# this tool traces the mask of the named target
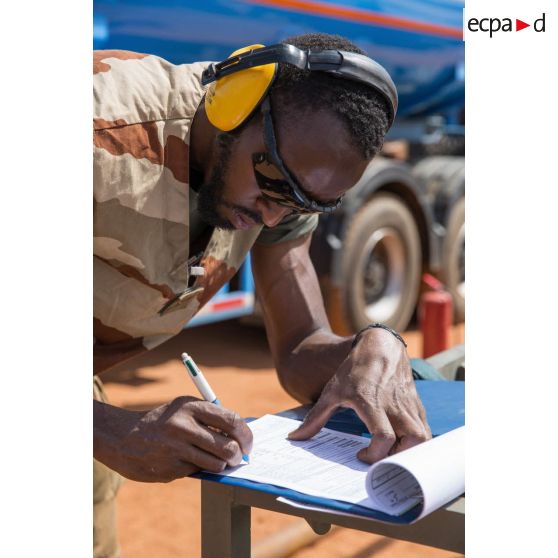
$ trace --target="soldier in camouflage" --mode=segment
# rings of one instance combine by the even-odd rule
[[[415,390],[405,347],[384,329],[369,329],[352,348],[353,337],[338,337],[331,332],[309,253],[310,238],[319,218],[316,214],[300,213],[263,197],[254,176],[251,154],[266,150],[258,111],[238,132],[222,133],[211,125],[205,113],[200,77],[207,63],[173,65],[156,56],[122,51],[97,51],[94,56],[94,373],[98,374],[161,343],[178,333],[205,303],[235,274],[248,252],[252,251],[253,271],[271,349],[282,386],[299,401],[316,403],[293,439],[312,437],[339,405],[353,407],[374,435],[371,445],[358,456],[369,463],[428,439],[430,433],[424,410]],[[236,465],[251,448],[251,432],[235,412],[186,396],[147,412],[133,412],[108,405],[97,378],[94,391],[95,514],[95,556],[118,556],[112,504],[119,482],[113,471],[131,479],[148,482],[165,482],[191,474],[201,468],[218,472],[228,465]],[[281,155],[308,195],[319,202],[336,199],[356,183],[381,145],[388,125],[385,101],[364,86],[329,77],[292,79],[292,71],[282,67],[271,91]],[[354,45],[338,37],[311,34],[286,41],[301,47],[336,48],[360,52]],[[192,262],[204,268],[203,276],[190,277]],[[317,86],[322,88],[320,109],[312,108]]]

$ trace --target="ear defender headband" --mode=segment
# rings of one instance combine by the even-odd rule
[[[291,64],[302,70],[321,71],[370,86],[384,97],[390,109],[389,126],[392,125],[397,110],[398,100],[396,87],[388,73],[382,66],[367,56],[341,50],[322,50],[318,51],[302,50],[290,44],[278,44],[267,47],[257,44],[239,49],[223,62],[212,64],[203,72],[201,81],[203,85],[211,84],[206,93],[205,106],[207,116],[212,125],[223,131],[232,131],[249,118],[265,97],[275,78],[279,62]]]

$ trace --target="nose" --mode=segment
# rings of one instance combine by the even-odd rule
[[[263,223],[268,227],[274,227],[287,215],[292,211],[289,208],[282,206],[262,197],[257,200],[256,204],[261,216]]]

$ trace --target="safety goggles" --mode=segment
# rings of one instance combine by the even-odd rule
[[[264,140],[267,152],[252,153],[252,161],[255,178],[264,198],[282,206],[290,208],[294,213],[331,213],[341,205],[342,198],[329,202],[319,202],[310,198],[298,184],[282,160],[278,152],[270,104],[268,95],[262,103],[261,108],[263,116],[264,130]]]

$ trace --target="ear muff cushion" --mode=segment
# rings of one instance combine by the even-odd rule
[[[273,63],[266,65],[248,68],[219,79],[210,85],[206,92],[205,103],[206,114],[212,125],[223,131],[230,131],[236,128],[245,121],[259,104],[273,81],[276,72],[277,64]],[[234,56],[264,46],[255,44],[237,50],[230,55]]]

